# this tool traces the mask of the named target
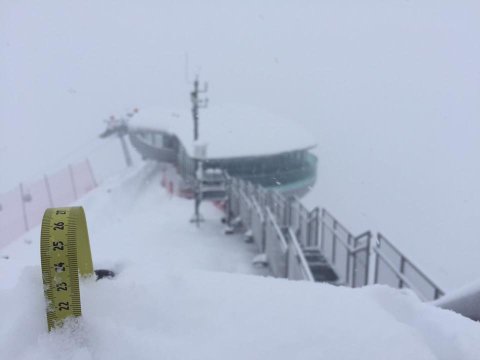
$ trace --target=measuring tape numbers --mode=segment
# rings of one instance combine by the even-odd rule
[[[46,210],[42,221],[40,250],[41,254],[41,265],[45,297],[48,301],[47,314],[48,330],[61,326],[64,320],[69,317],[81,317],[81,308],[79,282],[79,276],[88,277],[94,274],[86,220],[84,211],[82,207],[64,207],[62,208],[51,208]]]

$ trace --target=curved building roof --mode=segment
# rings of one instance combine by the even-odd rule
[[[261,156],[312,148],[316,145],[314,138],[303,128],[297,124],[278,117],[259,109],[248,107],[228,105],[200,109],[199,116],[199,139],[197,143],[207,145],[207,159],[216,159],[255,156]],[[142,128],[160,130],[176,135],[185,147],[189,155],[194,157],[193,124],[191,112],[166,111],[158,108],[147,108],[140,111],[131,121],[130,126],[134,128]]]

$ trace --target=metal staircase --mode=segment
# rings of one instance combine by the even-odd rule
[[[325,257],[318,248],[303,248],[303,252],[308,265],[315,281],[316,282],[326,282],[334,284],[338,284],[339,278]]]

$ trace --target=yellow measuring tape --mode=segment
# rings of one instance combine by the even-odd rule
[[[85,214],[82,207],[65,207],[63,208],[51,208],[46,210],[43,218],[41,232],[41,264],[45,296],[48,302],[47,313],[48,331],[62,324],[67,317],[81,317],[81,309],[79,283],[79,276],[89,277],[94,273]]]

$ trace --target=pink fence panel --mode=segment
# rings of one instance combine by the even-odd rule
[[[97,187],[88,159],[65,168],[50,176],[46,176],[41,180],[35,181],[30,183],[22,184],[16,188],[4,194],[0,194],[0,248],[4,247],[30,229],[40,224],[46,209],[50,207],[56,207],[67,206],[96,187]]]
[[[0,248],[5,246],[23,234],[26,230],[25,222],[23,214],[20,188],[18,187],[8,192],[0,195]]]
[[[73,176],[76,193],[77,197],[81,197],[96,187],[96,183],[91,170],[88,160],[84,161],[71,166],[71,171]]]
[[[43,217],[44,212],[47,207],[52,207],[52,201],[50,192],[48,186],[48,181],[46,178],[29,184],[24,184],[23,186],[25,209],[26,217],[29,230],[30,229],[40,224]]]
[[[70,167],[63,169],[52,175],[48,177],[48,181],[52,196],[53,203],[55,207],[67,206],[76,200],[76,195],[75,190],[73,184],[73,176],[71,176],[71,168]]]

